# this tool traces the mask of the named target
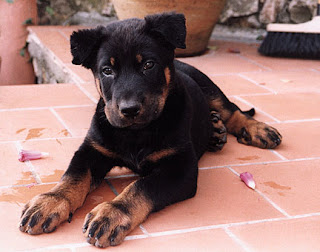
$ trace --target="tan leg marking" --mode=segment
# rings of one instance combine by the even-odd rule
[[[23,211],[20,224],[20,231],[32,234],[48,233],[54,231],[59,224],[71,218],[76,209],[82,206],[86,197],[90,190],[91,180],[91,175],[89,170],[87,174],[79,178],[73,178],[66,176],[62,177],[61,181],[52,189],[48,192],[37,196],[27,203]]]
[[[221,99],[220,98],[216,98],[218,99],[210,100],[209,105],[210,110],[217,111],[220,115],[223,122],[227,121],[230,117],[232,114],[231,112],[223,107],[223,103]]]
[[[274,148],[278,146],[281,142],[282,138],[281,134],[274,128],[262,122],[257,121],[252,118],[247,116],[243,114],[239,111],[235,111],[226,124],[227,129],[230,133],[234,134],[237,138],[238,142],[248,145],[252,145],[261,148]]]
[[[143,192],[136,190],[135,181],[125,188],[123,192],[110,202],[105,202],[100,204],[91,211],[86,217],[83,229],[88,242],[98,247],[105,247],[118,245],[123,241],[127,234],[131,232],[135,228],[144,221],[152,210],[152,202],[144,196]]]

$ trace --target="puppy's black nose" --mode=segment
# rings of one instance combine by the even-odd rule
[[[126,117],[132,117],[130,118],[137,116],[140,112],[141,108],[140,104],[133,102],[122,101],[119,105],[119,109],[122,115],[124,115]]]

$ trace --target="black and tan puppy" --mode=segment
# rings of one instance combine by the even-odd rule
[[[144,20],[132,19],[116,22],[103,27],[75,32],[71,35],[71,50],[73,57],[73,63],[91,69],[96,79],[96,84],[100,97],[89,131],[83,143],[75,154],[68,168],[58,185],[51,190],[32,199],[24,208],[20,224],[20,230],[32,234],[48,233],[54,231],[60,223],[70,220],[76,209],[82,206],[87,195],[101,183],[108,172],[115,166],[126,166],[141,176],[112,201],[99,204],[85,218],[83,229],[88,242],[98,247],[106,247],[120,244],[126,235],[146,219],[149,214],[176,202],[193,197],[197,190],[198,160],[207,149],[213,151],[221,149],[226,141],[227,131],[237,137],[238,142],[263,148],[273,148],[280,144],[281,136],[276,129],[253,119],[254,109],[244,113],[234,104],[230,102],[215,84],[205,75],[189,65],[174,60],[174,48],[185,48],[185,38],[186,34],[185,19],[182,14],[166,13],[157,15],[147,16]]]

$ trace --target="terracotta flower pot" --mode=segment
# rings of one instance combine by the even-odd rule
[[[134,18],[132,17],[142,18],[147,15],[152,14],[171,11],[184,14],[186,18],[187,33],[186,44],[187,48],[183,50],[180,49],[176,50],[176,54],[180,56],[187,56],[198,55],[202,53],[206,50],[209,39],[213,29],[225,4],[225,0],[174,0],[160,0],[156,1],[144,0],[112,0],[119,19]]]
[[[35,78],[32,65],[29,61],[29,56],[26,49],[24,52],[25,53],[24,57],[21,56],[22,52],[21,49],[25,47],[27,34],[26,26],[26,21],[31,19],[34,25],[37,21],[37,9],[36,0],[15,0],[10,3],[5,0],[0,0],[0,85],[17,84],[29,84],[34,83]]]

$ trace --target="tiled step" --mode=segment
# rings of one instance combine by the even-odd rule
[[[244,110],[254,106],[257,112],[256,119],[267,122],[279,129],[283,136],[283,142],[276,150],[264,150],[239,144],[233,136],[228,136],[228,142],[221,152],[205,154],[199,162],[200,169],[197,194],[194,198],[171,206],[150,216],[143,226],[133,231],[122,245],[107,250],[140,251],[320,251],[319,237],[320,207],[318,196],[320,192],[320,153],[319,149],[320,135],[320,115],[318,111],[320,99],[320,67],[317,61],[269,58],[257,54],[257,45],[222,41],[210,41],[210,51],[201,56],[180,59],[199,68],[221,87],[229,98]],[[0,86],[0,152],[1,156],[0,183],[0,220],[4,228],[0,229],[2,251],[94,251],[80,232],[85,214],[98,204],[112,199],[136,178],[130,171],[117,168],[108,174],[105,182],[87,198],[85,205],[76,212],[71,223],[63,223],[53,234],[32,236],[21,233],[17,226],[23,205],[34,196],[47,191],[57,183],[67,167],[73,154],[82,142],[99,98],[90,71],[71,64],[69,37],[72,31],[81,27],[31,27],[29,39],[31,52],[35,60],[40,79],[60,84],[12,86]],[[22,163],[18,161],[18,152],[21,148],[39,150],[51,153],[48,158]],[[257,187],[255,191],[247,188],[239,178],[239,173],[247,171],[253,174]],[[235,54],[229,49],[237,49],[241,53]]]

